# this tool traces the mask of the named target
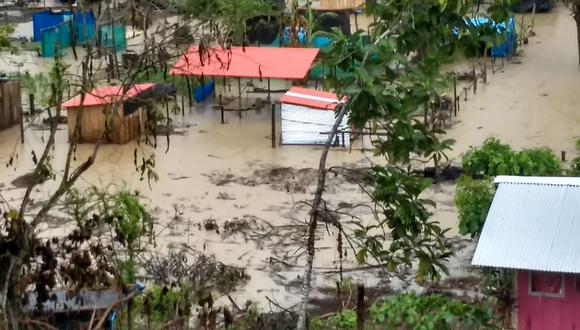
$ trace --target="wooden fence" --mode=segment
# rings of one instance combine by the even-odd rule
[[[19,123],[22,115],[21,94],[21,87],[19,81],[0,81],[0,129],[7,128]]]

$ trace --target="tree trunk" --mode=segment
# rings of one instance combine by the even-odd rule
[[[299,313],[297,327],[298,330],[307,330],[307,313],[309,297],[311,286],[313,263],[315,252],[315,239],[317,223],[318,210],[322,201],[322,195],[324,191],[326,175],[326,161],[330,147],[333,143],[334,138],[343,119],[347,111],[347,107],[343,104],[326,142],[321,156],[319,166],[317,178],[317,187],[312,205],[312,209],[310,213],[310,217],[308,233],[307,249],[308,257],[303,280],[302,297],[298,312]]]
[[[577,42],[578,52],[578,56],[579,66],[580,64],[580,0],[576,0],[575,4],[574,5],[574,18],[576,23],[577,33]]]

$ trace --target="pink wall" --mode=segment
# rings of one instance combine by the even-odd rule
[[[580,330],[580,288],[576,289],[575,275],[564,275],[564,297],[541,297],[529,294],[529,271],[518,271],[517,280],[517,292],[518,298],[517,302],[518,314],[518,329],[523,330],[544,330],[548,329],[575,330]]]

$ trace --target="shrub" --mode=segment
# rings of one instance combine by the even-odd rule
[[[475,178],[481,178],[485,176],[510,175],[533,176],[554,176],[562,174],[561,164],[556,155],[550,149],[546,148],[527,149],[519,152],[512,150],[510,146],[502,143],[497,139],[493,138],[488,138],[480,148],[473,148],[463,155],[462,159],[462,163],[465,173]]]
[[[394,329],[487,329],[494,328],[493,310],[488,305],[468,304],[451,298],[436,294],[423,296],[417,296],[414,294],[401,294],[387,300],[381,304],[376,304],[371,307],[370,311],[373,324],[381,325],[381,328]]]
[[[462,165],[465,173],[473,177],[481,177],[487,175],[493,176],[498,175],[507,174],[508,170],[508,165],[514,153],[510,146],[503,144],[497,139],[493,138],[488,138],[480,148],[473,148],[463,155],[462,160]]]
[[[472,237],[476,237],[480,234],[493,199],[494,193],[494,189],[490,179],[480,180],[475,180],[468,176],[464,176],[460,180],[457,185],[455,196],[455,203],[458,209],[459,221],[459,233],[465,235],[469,234]]]

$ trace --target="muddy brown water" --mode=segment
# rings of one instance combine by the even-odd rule
[[[274,226],[293,226],[305,222],[308,208],[295,202],[311,198],[315,182],[314,168],[318,165],[321,148],[294,146],[270,147],[270,111],[244,113],[241,119],[233,112],[226,112],[226,124],[220,124],[219,112],[212,110],[209,104],[185,109],[185,117],[176,116],[175,120],[186,134],[171,136],[169,149],[166,153],[166,138],[160,138],[158,147],[155,151],[159,180],[149,187],[146,180],[142,181],[133,164],[134,144],[103,146],[94,165],[79,181],[79,187],[116,185],[140,191],[158,219],[158,252],[183,244],[213,253],[225,263],[247,267],[251,281],[235,294],[236,299],[253,299],[267,305],[265,295],[285,306],[291,306],[299,301],[298,280],[303,271],[304,258],[298,258],[295,267],[281,266],[270,257],[295,256],[300,252],[289,240],[292,235],[282,231],[279,236],[258,244],[240,237],[228,237],[198,228],[197,224],[211,217],[220,225],[234,218],[250,217],[265,221]],[[580,123],[580,114],[577,110],[580,98],[577,88],[580,84],[574,23],[566,9],[556,9],[553,13],[535,16],[535,36],[524,48],[521,64],[507,63],[503,71],[490,76],[488,85],[480,85],[477,94],[462,104],[460,113],[447,135],[456,140],[454,150],[449,153],[452,160],[457,160],[470,146],[479,145],[489,136],[495,136],[517,148],[544,146],[574,154],[576,130]],[[24,190],[11,185],[12,181],[29,172],[33,166],[30,155],[33,150],[39,153],[47,132],[28,129],[25,144],[20,144],[18,126],[0,132],[0,173],[1,193],[13,206],[17,206]],[[332,272],[337,269],[336,237],[321,231],[314,283],[317,287],[333,287],[338,276]],[[426,194],[438,203],[433,218],[451,229],[450,236],[457,235],[457,215],[453,202],[454,185],[449,183],[432,186]],[[355,184],[331,178],[326,197],[332,206],[365,202],[369,200]],[[351,151],[335,149],[329,153],[329,165],[369,165],[369,156],[361,152],[359,143]],[[457,277],[469,276],[472,271],[467,267],[473,250],[472,244],[457,249],[458,255],[450,261],[451,275]],[[57,135],[54,154],[56,165],[62,165],[66,151],[67,132],[65,127]],[[345,274],[372,287],[377,283],[376,272],[364,271]],[[56,183],[49,181],[38,187],[33,197],[38,201],[55,190]],[[43,224],[42,235],[62,235],[68,226]],[[78,147],[76,164],[85,159],[92,150],[90,144]],[[34,68],[46,68],[45,59],[25,58],[33,63]],[[14,153],[19,155],[14,166],[8,168],[4,165]],[[367,210],[357,209],[355,215],[369,220],[370,215]],[[389,285],[396,288],[406,287],[393,279]],[[346,267],[352,266],[352,253],[348,254]],[[177,210],[181,215],[178,221],[172,221]]]

